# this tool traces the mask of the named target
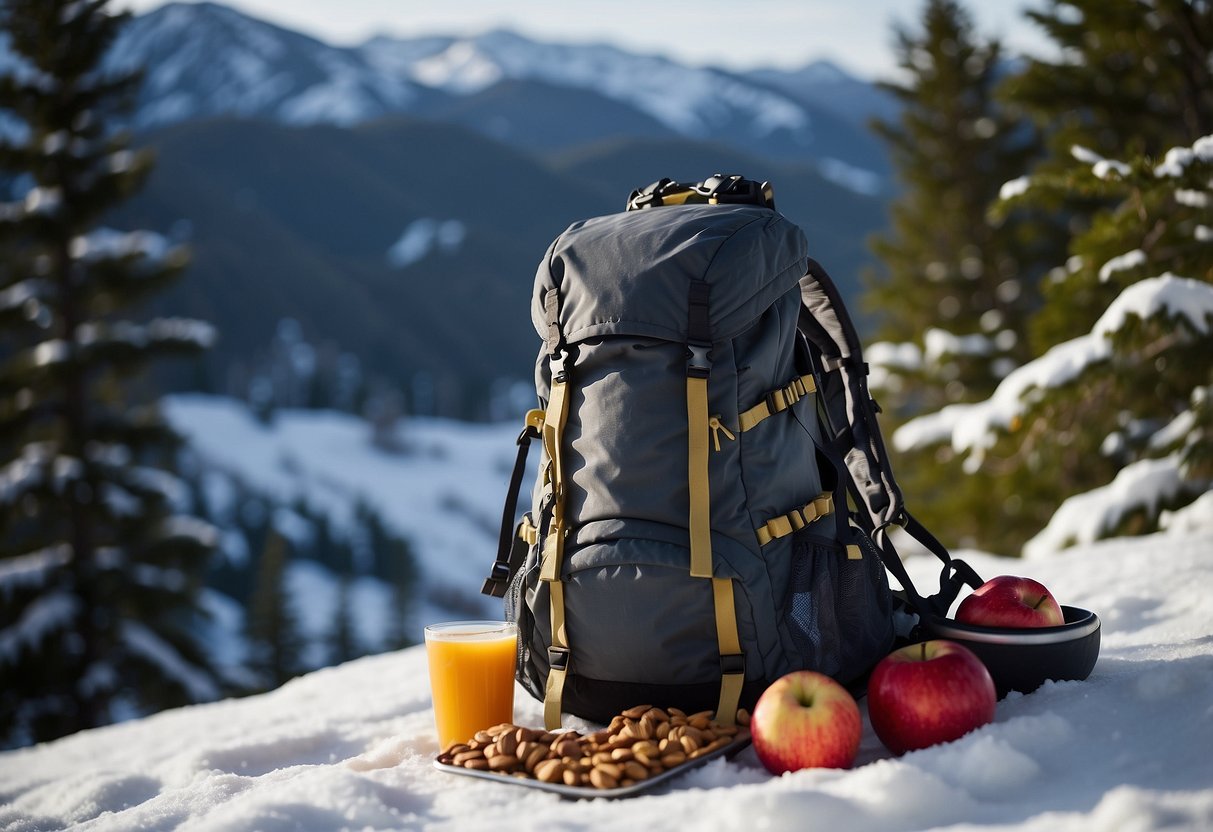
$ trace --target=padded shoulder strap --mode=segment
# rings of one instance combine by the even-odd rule
[[[798,328],[809,343],[818,379],[819,401],[826,416],[823,428],[832,452],[843,460],[849,490],[857,506],[856,521],[877,546],[887,569],[897,578],[919,615],[944,613],[958,594],[961,581],[978,587],[982,580],[966,565],[951,558],[946,548],[906,512],[902,494],[894,478],[888,454],[876,418],[877,409],[867,387],[868,365],[863,360],[860,339],[834,283],[821,265],[809,258],[807,272],[800,282],[802,304]],[[888,528],[894,525],[902,526],[946,564],[939,594],[925,599],[917,593],[888,535]]]
[[[901,522],[903,507],[902,495],[894,479],[885,446],[875,418],[875,407],[867,388],[867,365],[863,360],[859,337],[832,279],[816,261],[809,259],[807,273],[800,281],[802,304],[799,325],[819,366],[815,368],[819,375],[819,395],[828,416],[827,430],[833,449],[843,458],[862,502],[860,521],[869,534],[882,525]]]

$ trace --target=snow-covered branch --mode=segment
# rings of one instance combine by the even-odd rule
[[[1111,336],[1122,328],[1130,317],[1146,319],[1158,314],[1181,316],[1199,333],[1208,334],[1213,312],[1213,285],[1187,278],[1165,274],[1135,283],[1119,295],[1087,334],[1057,345],[1038,358],[1014,370],[1003,379],[990,398],[982,402],[950,405],[938,412],[911,420],[893,435],[894,446],[903,451],[949,440],[957,452],[980,451],[993,445],[998,428],[1005,429],[1047,389],[1059,387],[1073,380],[1088,367],[1112,356]]]
[[[1093,542],[1114,529],[1126,515],[1137,509],[1145,509],[1151,516],[1157,513],[1161,503],[1171,500],[1185,487],[1179,454],[1175,454],[1159,459],[1141,459],[1121,469],[1111,483],[1071,497],[1062,502],[1045,527],[1024,545],[1023,553],[1026,558],[1047,557],[1069,545]]]

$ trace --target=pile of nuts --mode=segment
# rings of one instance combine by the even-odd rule
[[[744,710],[738,711],[736,725],[724,725],[713,721],[711,710],[689,715],[676,708],[663,709],[640,704],[614,717],[606,729],[583,735],[575,731],[551,732],[504,723],[479,732],[466,742],[452,744],[437,757],[440,763],[569,786],[608,789],[630,786],[749,737],[749,714]]]

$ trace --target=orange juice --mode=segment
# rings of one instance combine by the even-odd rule
[[[440,748],[445,748],[453,742],[466,741],[478,731],[513,720],[514,673],[517,651],[517,628],[512,622],[470,621],[431,625],[424,629],[435,718]]]

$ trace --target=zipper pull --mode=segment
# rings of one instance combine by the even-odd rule
[[[709,426],[712,432],[715,451],[719,452],[721,450],[720,433],[722,433],[730,440],[736,440],[735,436],[721,421],[719,415],[713,415],[709,421]]]

